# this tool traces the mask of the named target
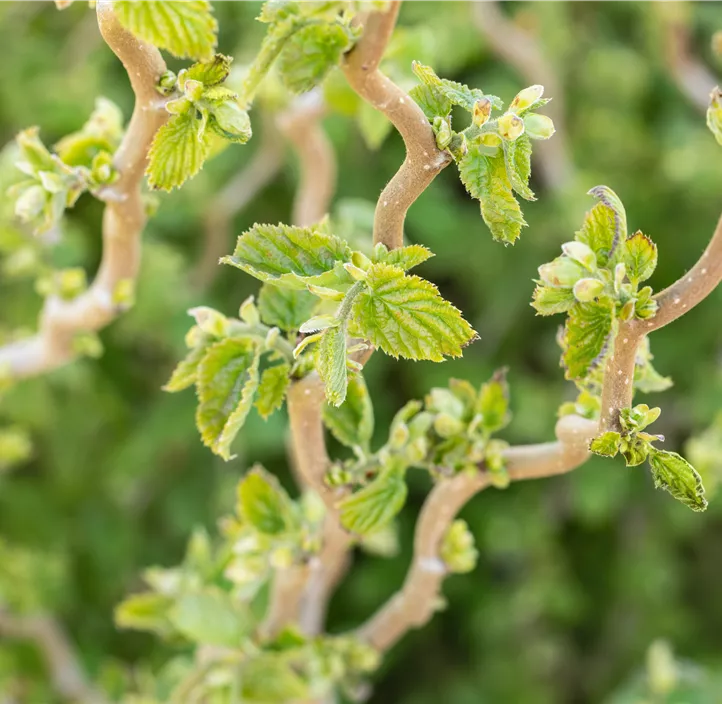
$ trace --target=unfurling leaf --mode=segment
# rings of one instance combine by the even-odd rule
[[[291,92],[302,93],[310,90],[321,82],[328,72],[340,62],[341,56],[351,47],[351,38],[348,30],[339,23],[329,24],[321,23],[319,24],[310,24],[296,32],[285,44],[279,58],[279,68],[282,81]]]
[[[509,411],[509,394],[508,383],[506,379],[506,369],[501,369],[496,372],[489,381],[482,385],[475,410],[481,415],[481,426],[485,433],[490,435],[504,428],[510,420]]]
[[[243,424],[250,409],[258,384],[258,374],[259,356],[256,346],[248,340],[229,338],[220,341],[211,346],[199,365],[197,375],[197,390],[200,403],[196,415],[196,421],[205,445],[226,460],[230,460],[230,445]]]
[[[265,324],[277,327],[285,331],[296,331],[307,320],[311,317],[318,302],[317,298],[307,291],[277,287],[269,283],[264,283],[259,291],[258,308],[261,318]]]
[[[266,419],[282,406],[287,391],[291,381],[290,376],[291,368],[289,364],[285,363],[268,368],[262,373],[258,389],[255,405],[262,418]]]
[[[168,635],[173,629],[169,616],[170,610],[173,605],[173,599],[165,595],[153,592],[144,592],[132,595],[121,602],[116,608],[114,614],[115,623],[119,628],[139,630],[153,632],[163,636]]]
[[[640,231],[638,231],[624,242],[623,261],[626,267],[626,272],[630,281],[635,285],[648,279],[653,273],[657,265],[657,247],[651,240]]]
[[[207,59],[212,56],[216,43],[217,24],[212,14],[211,4],[206,0],[119,0],[113,4],[113,10],[121,24],[139,38],[162,49],[166,49],[179,58]]]
[[[430,101],[445,108],[444,101],[461,107],[472,113],[476,102],[485,98],[489,99],[494,107],[501,109],[502,104],[498,96],[486,95],[479,89],[471,89],[465,85],[450,80],[439,78],[431,67],[423,65],[418,62],[413,62],[412,67],[416,76],[430,91],[434,98]],[[445,116],[449,111],[444,113],[440,112],[435,115]]]
[[[436,287],[431,283],[419,277],[405,274],[401,269],[384,264],[373,264],[367,272],[366,285],[354,301],[351,321],[352,333],[367,340],[391,356],[419,360],[443,361],[444,356],[461,356],[463,347],[476,338],[476,334],[453,305],[441,297]]]
[[[193,385],[196,381],[198,368],[200,363],[205,355],[212,340],[205,336],[194,348],[190,350],[186,356],[175,368],[168,382],[163,386],[163,390],[170,392],[179,392]]]
[[[607,457],[615,457],[619,449],[621,437],[620,433],[615,431],[609,431],[593,439],[590,444],[590,450],[595,454]]]
[[[221,262],[233,265],[260,280],[289,288],[304,289],[310,284],[325,287],[332,287],[352,283],[351,278],[343,268],[343,264],[351,261],[351,251],[346,242],[326,232],[317,226],[301,227],[257,224],[239,237],[234,254],[223,258]]]
[[[233,602],[230,595],[218,588],[209,587],[202,591],[183,594],[175,603],[168,614],[175,629],[189,640],[196,643],[237,648],[245,636],[249,633],[252,623],[248,615],[242,612]]]
[[[337,440],[348,447],[357,447],[367,450],[373,433],[374,423],[373,406],[362,374],[356,374],[349,378],[346,398],[344,403],[338,407],[326,405],[323,410],[323,421]]]
[[[619,243],[625,240],[627,236],[627,224],[626,213],[623,205],[616,193],[606,186],[601,185],[590,189],[588,193],[599,200],[602,204],[612,212],[614,228],[613,231],[613,239],[610,251],[614,252]]]
[[[324,331],[317,345],[315,355],[315,366],[325,386],[325,392],[328,403],[334,406],[340,406],[346,398],[348,382],[348,377],[346,355],[346,328],[343,324],[336,327],[329,328]]]
[[[589,246],[596,255],[599,266],[606,266],[610,258],[615,237],[615,216],[614,211],[603,203],[597,203],[586,215],[581,230],[576,233],[576,240]]]
[[[291,507],[291,500],[276,478],[261,467],[257,466],[248,473],[238,485],[238,515],[246,522],[250,524],[259,532],[270,535],[276,535],[289,531],[293,526],[293,519]]]
[[[554,288],[542,285],[537,285],[534,292],[532,305],[536,310],[538,315],[550,315],[567,312],[576,304],[576,299],[571,289],[565,288]]]
[[[652,449],[649,459],[656,488],[662,488],[669,492],[672,496],[683,503],[694,511],[704,511],[707,507],[704,487],[700,476],[694,468],[682,457],[677,453]]]
[[[506,169],[504,155],[500,153],[493,157],[484,155],[477,146],[471,146],[468,151],[457,163],[461,179],[470,195],[480,201],[482,217],[489,228],[494,239],[513,244],[521,232],[522,227],[526,226],[520,207],[512,192],[511,184]]]
[[[536,199],[534,193],[529,187],[529,181],[531,173],[531,153],[532,151],[531,142],[528,136],[524,134],[514,141],[510,142],[504,141],[503,148],[507,174],[514,191],[527,200],[532,201]]]
[[[603,301],[577,304],[571,309],[564,329],[563,340],[563,361],[566,368],[566,378],[573,380],[580,379],[587,375],[591,369],[601,362],[611,343],[614,326],[613,310],[610,301]]]
[[[466,522],[461,519],[456,519],[445,533],[440,548],[440,556],[450,571],[454,573],[470,573],[475,568],[478,556],[478,552],[474,544],[474,538]]]
[[[209,133],[205,131],[203,121],[195,116],[194,110],[187,113],[172,116],[169,121],[158,130],[149,151],[147,173],[149,185],[153,188],[168,191],[181,186],[186,180],[196,175],[201,169],[210,149]]]
[[[398,513],[405,503],[407,492],[403,469],[394,467],[382,471],[374,480],[365,487],[341,501],[339,505],[341,522],[346,529],[357,535],[362,536],[374,533],[390,522]]]
[[[435,255],[427,248],[422,245],[415,244],[402,247],[389,251],[384,248],[373,260],[394,266],[407,271],[423,263]]]
[[[240,689],[241,701],[252,702],[260,704],[276,704],[280,702],[294,702],[307,701],[311,695],[309,690],[309,686],[295,670],[283,653],[263,653],[255,657],[244,661],[241,668],[241,680]]]

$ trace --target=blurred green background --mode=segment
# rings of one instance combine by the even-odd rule
[[[238,458],[226,465],[203,448],[194,429],[194,393],[169,396],[160,389],[180,355],[191,305],[211,305],[232,316],[256,283],[236,270],[220,269],[209,287],[194,287],[192,274],[203,249],[203,220],[220,188],[249,161],[260,143],[261,117],[254,114],[258,134],[247,147],[232,147],[179,192],[159,198],[159,210],[146,229],[137,306],[101,334],[106,353],[10,388],[0,401],[0,427],[16,424],[29,430],[33,448],[30,460],[0,474],[0,604],[23,612],[48,611],[56,614],[78,646],[88,670],[100,676],[115,664],[162,663],[170,651],[153,637],[114,629],[112,607],[138,585],[141,570],[150,564],[175,565],[194,525],[210,527],[232,505],[234,484],[253,461],[260,461],[290,485],[282,444],[286,418],[250,419],[237,446]],[[558,366],[557,319],[538,319],[529,305],[537,266],[556,256],[560,243],[570,240],[591,200],[585,191],[601,182],[615,189],[626,205],[630,227],[642,229],[659,244],[660,262],[651,284],[661,290],[693,264],[711,234],[722,205],[722,159],[697,101],[695,61],[713,76],[722,66],[712,50],[712,36],[722,25],[719,3],[504,3],[501,18],[523,34],[522,45],[507,44],[502,50],[523,53],[527,42],[544,56],[558,85],[556,117],[565,117],[563,136],[573,170],[558,180],[547,180],[537,158],[534,188],[540,200],[523,208],[530,226],[513,249],[494,242],[451,167],[440,175],[409,213],[406,239],[428,245],[437,254],[421,272],[464,312],[481,337],[460,360],[443,364],[399,362],[376,354],[367,369],[380,436],[395,409],[453,376],[481,383],[498,366],[508,365],[514,420],[505,437],[514,444],[551,439],[557,406],[575,395]],[[481,558],[473,574],[453,577],[446,584],[447,609],[425,629],[409,634],[385,661],[371,702],[382,704],[568,703],[622,701],[653,640],[661,638],[712,674],[722,670],[722,495],[714,494],[715,472],[722,476],[721,445],[713,429],[691,449],[702,461],[711,507],[699,516],[654,488],[644,467],[626,469],[620,461],[592,460],[569,476],[486,491],[462,512],[477,538]],[[123,69],[99,37],[93,14],[82,1],[61,13],[46,2],[4,2],[0,4],[0,144],[35,123],[47,144],[82,126],[99,94],[117,101],[129,116],[133,98]],[[652,337],[655,365],[676,384],[661,396],[639,399],[665,409],[659,424],[668,449],[678,450],[709,426],[722,405],[720,306],[719,290],[690,314]],[[419,35],[419,60],[432,61],[438,73],[510,100],[519,89],[544,77],[522,75],[478,25],[473,2],[407,2],[400,21]],[[361,555],[331,605],[330,630],[343,630],[360,622],[400,584],[408,563],[413,524],[428,486],[419,479],[401,518],[401,555],[390,560]],[[372,202],[403,159],[403,142],[393,133],[378,151],[368,149],[354,120],[332,113],[324,124],[337,152],[340,177],[333,209],[355,198]],[[0,221],[0,341],[33,329],[41,300],[13,255],[24,242],[8,219]],[[67,216],[61,237],[32,245],[57,266],[84,266],[91,277],[99,261],[101,204],[86,196]],[[42,660],[30,645],[0,640],[0,702],[51,703]],[[221,48],[241,62],[254,54],[262,35],[257,2],[217,2]],[[298,174],[293,154],[289,151],[277,179],[234,219],[234,236],[254,222],[288,221]],[[657,701],[722,702],[722,685],[700,697]]]

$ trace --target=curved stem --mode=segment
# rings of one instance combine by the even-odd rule
[[[112,301],[119,283],[137,278],[140,260],[140,237],[146,221],[140,187],[143,179],[148,150],[156,132],[169,116],[163,108],[156,86],[159,78],[166,69],[164,61],[156,48],[137,39],[117,21],[110,0],[100,0],[97,4],[98,23],[103,38],[125,66],[136,98],[134,112],[114,160],[120,178],[112,187],[112,198],[107,198],[102,225],[103,251],[100,266],[94,281],[87,291],[71,301],[65,301],[56,296],[47,297],[40,317],[39,332],[34,336],[0,348],[0,369],[13,378],[28,377],[53,369],[70,361],[74,358],[73,339],[81,331],[97,331],[113,320],[123,310]]]

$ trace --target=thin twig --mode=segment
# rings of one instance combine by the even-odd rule
[[[399,0],[393,0],[386,12],[370,14],[364,25],[364,33],[360,40],[346,56],[342,68],[351,87],[364,99],[388,118],[401,135],[406,147],[406,157],[400,169],[383,190],[377,203],[374,222],[374,244],[382,242],[390,249],[403,247],[403,227],[407,211],[413,203],[430,184],[439,172],[451,162],[451,155],[438,149],[433,132],[425,115],[416,103],[400,88],[380,71],[378,67],[395,25],[400,5]]]
[[[537,147],[540,158],[539,163],[542,180],[551,189],[559,191],[568,185],[574,170],[566,137],[565,121],[566,117],[564,87],[554,67],[548,59],[537,38],[517,25],[504,14],[499,3],[494,0],[471,3],[471,12],[476,27],[499,57],[517,70],[521,77],[530,84],[542,84],[546,94],[552,97],[552,101],[545,110],[555,124],[556,132],[553,139],[538,142]]]
[[[55,295],[47,298],[40,317],[39,331],[35,336],[12,343],[0,349],[0,369],[13,378],[29,377],[61,366],[74,358],[73,339],[81,331],[98,331],[113,320],[122,310],[113,301],[114,294],[121,281],[136,280],[140,261],[140,237],[146,220],[140,188],[144,173],[148,149],[155,133],[168,117],[155,87],[166,66],[160,54],[156,48],[137,39],[118,22],[112,9],[112,0],[100,0],[97,4],[98,24],[104,39],[126,68],[136,99],[134,112],[114,160],[120,178],[111,188],[115,197],[106,200],[102,231],[103,249],[101,263],[95,279],[87,291],[71,301],[65,301]]]
[[[42,654],[48,666],[51,682],[55,690],[62,698],[84,704],[102,704],[107,700],[89,684],[72,645],[56,621],[45,614],[22,616],[16,615],[0,610],[0,634],[9,638],[32,641]]]

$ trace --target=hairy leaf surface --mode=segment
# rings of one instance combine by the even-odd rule
[[[578,304],[571,309],[565,326],[563,342],[564,351],[563,356],[563,361],[566,368],[566,377],[573,380],[583,378],[601,361],[610,344],[613,333],[614,321],[612,307],[609,301]]]
[[[346,498],[339,505],[342,526],[356,535],[363,536],[376,532],[389,523],[398,513],[404,505],[407,494],[407,488],[403,472],[397,468],[392,468],[384,471],[365,487]]]
[[[270,326],[274,326],[286,331],[297,331],[302,323],[311,317],[318,302],[317,298],[307,291],[280,287],[269,283],[264,283],[259,292],[258,308],[262,321]]]
[[[704,487],[700,476],[691,464],[677,453],[653,449],[649,455],[649,459],[656,488],[662,488],[694,511],[704,511],[707,507]]]
[[[349,378],[346,399],[344,403],[338,407],[327,405],[323,407],[323,421],[337,440],[348,447],[359,447],[367,451],[373,432],[374,424],[373,406],[362,374],[355,374]]]
[[[289,364],[285,363],[268,368],[262,373],[255,403],[257,409],[262,418],[266,419],[282,406],[289,386],[291,381],[290,376],[291,368]]]
[[[315,353],[315,362],[316,368],[325,386],[325,392],[328,403],[334,406],[340,406],[346,398],[348,382],[348,377],[346,359],[346,329],[344,325],[326,329],[317,345]]]

